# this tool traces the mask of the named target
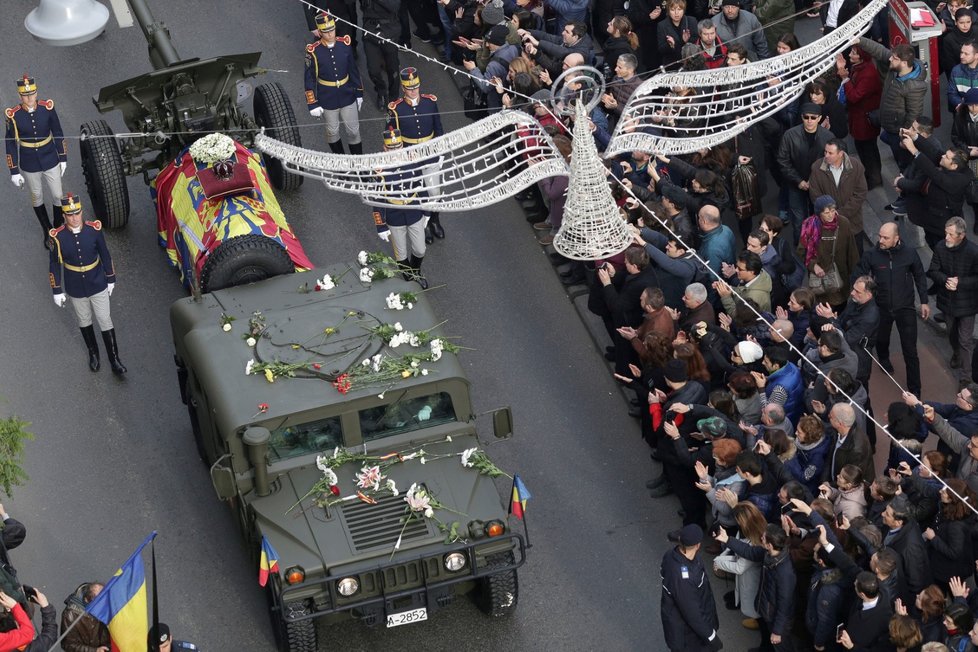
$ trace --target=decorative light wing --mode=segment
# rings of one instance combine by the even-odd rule
[[[689,153],[728,141],[751,125],[775,113],[795,99],[807,84],[833,65],[836,55],[848,48],[854,38],[868,31],[875,15],[888,4],[888,0],[871,0],[862,10],[836,30],[812,43],[784,55],[729,68],[657,74],[641,84],[628,102],[605,154],[611,156],[637,150],[671,155]],[[686,95],[671,92],[675,88],[691,89],[693,93]]]
[[[322,181],[329,189],[359,195],[366,204],[380,206],[409,202],[412,206],[426,210],[446,212],[470,210],[502,201],[544,178],[569,174],[569,169],[550,137],[536,119],[520,111],[503,111],[438,138],[398,150],[362,155],[342,155],[315,151],[287,144],[262,134],[256,135],[255,146],[267,155],[277,158],[292,172]]]

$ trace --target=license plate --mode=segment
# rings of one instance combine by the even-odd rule
[[[427,612],[426,608],[420,608],[388,615],[387,620],[387,626],[388,628],[427,620]]]

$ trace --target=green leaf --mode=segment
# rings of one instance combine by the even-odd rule
[[[34,440],[34,435],[26,429],[31,423],[22,420],[15,416],[0,419],[0,486],[8,497],[12,497],[12,486],[23,486],[29,478],[21,466],[24,449],[24,440]]]

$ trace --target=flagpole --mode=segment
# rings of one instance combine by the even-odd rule
[[[524,509],[523,515],[522,522],[524,530],[524,533],[526,541],[526,549],[530,549],[532,546],[529,536],[528,532],[528,528],[526,520],[526,513]]]

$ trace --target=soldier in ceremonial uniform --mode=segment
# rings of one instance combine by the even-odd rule
[[[52,199],[55,228],[64,224],[59,203],[62,194],[61,178],[67,166],[67,154],[61,125],[52,100],[38,100],[35,79],[26,75],[16,81],[22,104],[5,110],[6,124],[6,159],[14,185],[20,188],[26,184],[30,192],[31,203],[44,234],[44,246],[50,248],[48,233],[52,227],[44,203],[42,186],[47,188]]]
[[[424,192],[423,180],[418,179],[418,191],[403,200],[390,200],[391,206],[377,207],[373,214],[379,237],[392,245],[394,257],[401,267],[406,269],[404,276],[406,280],[416,280],[424,290],[428,288],[428,283],[420,271],[421,266],[426,250],[425,231],[428,215],[420,209],[410,207],[411,199]],[[389,129],[384,132],[384,150],[401,149],[403,137],[397,129]],[[385,173],[385,178],[395,181],[400,181],[407,175],[403,172]]]
[[[413,145],[425,142],[444,133],[437,104],[437,96],[430,94],[421,94],[420,89],[420,80],[416,68],[408,67],[400,71],[400,78],[404,96],[388,105],[389,115],[388,128],[400,130],[402,141],[407,145]],[[446,236],[437,212],[432,212],[430,216],[430,221],[425,233],[426,242],[430,244],[433,240],[432,236],[442,239]],[[427,187],[435,193],[439,184],[437,174],[433,174],[439,166],[439,162],[432,162],[425,167]]]
[[[303,6],[308,28],[315,38],[319,39],[321,35],[317,22],[317,18],[320,13],[325,13],[336,18],[341,19],[337,25],[338,38],[349,37],[349,42],[355,58],[357,54],[357,38],[358,30],[353,26],[358,25],[356,0],[308,0]]]
[[[336,22],[329,16],[322,12],[316,19],[316,24],[321,35],[320,40],[306,47],[305,68],[305,90],[308,107],[311,115],[317,119],[325,114],[327,142],[333,153],[343,154],[344,150],[340,135],[341,125],[351,154],[362,154],[362,147],[358,113],[363,101],[363,87],[348,36],[337,38],[336,33]]]
[[[99,349],[94,332],[93,319],[98,322],[113,371],[116,375],[124,375],[127,370],[119,359],[115,333],[110,314],[110,298],[115,286],[114,268],[105,240],[100,221],[83,221],[82,206],[77,197],[69,193],[61,199],[66,224],[50,231],[54,244],[50,254],[50,279],[55,305],[63,308],[69,296],[88,351],[90,369],[94,372],[100,369]]]

